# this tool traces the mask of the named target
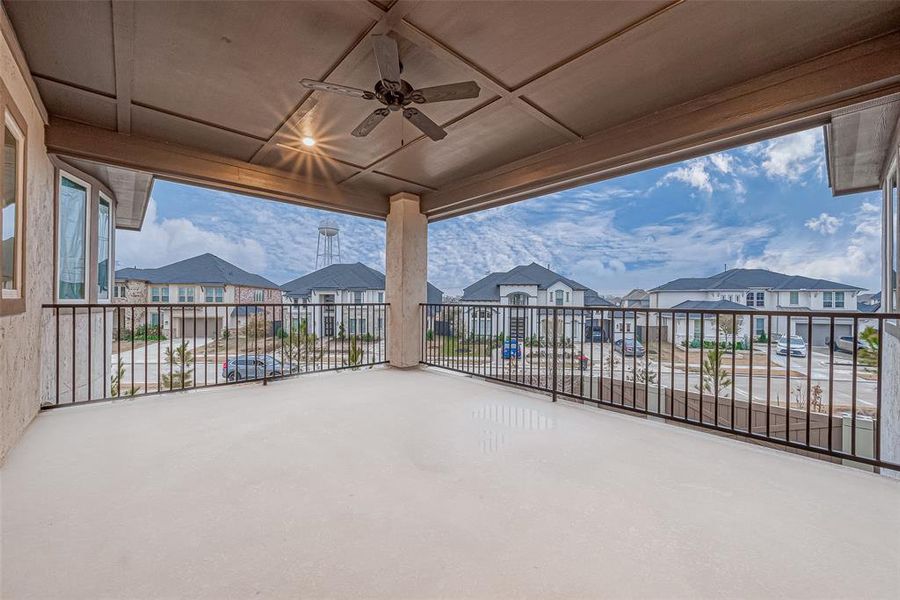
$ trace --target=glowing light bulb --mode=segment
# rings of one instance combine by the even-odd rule
[[[316,143],[315,139],[307,136],[302,139],[302,142],[304,146],[311,147],[315,145]]]

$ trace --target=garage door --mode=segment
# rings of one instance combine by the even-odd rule
[[[184,318],[183,337],[190,338],[213,338],[216,334],[216,319],[212,318],[205,319],[201,319]]]
[[[812,346],[828,346],[830,342],[830,323],[813,323],[813,335]],[[844,324],[835,324],[834,333],[835,337],[848,336],[852,334],[852,326]],[[809,344],[808,325],[804,323],[802,324],[797,323],[796,334],[803,338]]]

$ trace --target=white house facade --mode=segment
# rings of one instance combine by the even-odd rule
[[[661,314],[662,322],[667,331],[667,339],[676,343],[699,339],[702,319],[703,338],[707,341],[714,338],[717,330],[715,314],[703,314],[703,310],[738,310],[746,312],[761,310],[797,312],[797,317],[777,316],[770,318],[763,316],[740,316],[736,319],[719,315],[719,337],[734,335],[737,340],[776,338],[788,333],[788,322],[790,318],[790,332],[815,345],[825,345],[832,343],[829,318],[814,318],[810,325],[810,318],[803,314],[811,311],[846,312],[848,316],[835,319],[834,338],[852,334],[853,322],[852,315],[858,312],[857,298],[862,289],[852,285],[819,279],[787,275],[763,269],[733,269],[705,278],[687,278],[677,279],[650,290],[650,308],[700,311],[687,316],[677,315],[673,327],[670,315]],[[730,326],[721,327],[722,322],[737,320],[732,334]]]
[[[371,336],[379,339],[383,336],[386,323],[386,308],[377,306],[389,302],[385,290],[385,274],[358,262],[333,264],[283,284],[283,301],[291,306],[291,318],[295,328],[305,324],[307,331],[321,337],[350,336]],[[428,303],[441,303],[443,291],[428,283]]]
[[[609,320],[610,314],[603,315],[600,311],[564,310],[568,308],[579,309],[586,307],[611,308],[612,304],[602,298],[592,289],[536,263],[518,266],[506,272],[494,272],[465,288],[460,302],[464,305],[461,314],[463,323],[455,323],[454,327],[477,336],[501,336],[514,339],[551,338],[555,330],[557,337],[578,341],[593,335],[609,337],[609,323],[602,323],[604,316]]]

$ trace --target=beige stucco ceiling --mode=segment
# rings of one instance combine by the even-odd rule
[[[679,145],[657,151],[660,160],[672,160],[695,141],[732,140],[756,123],[782,123],[834,102],[849,102],[861,93],[881,94],[900,84],[900,71],[873,54],[900,49],[900,3],[887,1],[771,2],[640,1],[576,2],[367,2],[127,2],[61,3],[15,0],[4,4],[49,115],[106,130],[173,143],[234,162],[276,171],[373,204],[372,217],[384,212],[386,195],[406,190],[424,194],[431,216],[435,218],[576,183],[595,173],[622,128],[684,108],[683,114],[741,98],[735,86],[820,61],[802,76],[811,77],[827,68],[837,72],[843,63],[834,52],[864,42],[874,69],[861,69],[819,92],[811,83],[809,99],[798,92],[767,113],[740,121],[699,124],[697,131],[671,136]],[[378,78],[368,36],[386,32],[398,40],[405,78],[417,87],[475,79],[483,90],[477,99],[422,106],[421,110],[446,128],[449,135],[439,143],[429,140],[395,114],[366,138],[353,138],[349,132],[376,106],[361,100],[306,90],[297,83],[305,77],[370,89]],[[533,165],[529,174],[491,189],[485,178],[515,172],[525,164]],[[303,135],[318,139],[315,150],[300,150]],[[795,74],[772,81],[783,89]],[[648,150],[637,142],[618,151]]]

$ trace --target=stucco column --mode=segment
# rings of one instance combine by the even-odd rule
[[[386,300],[390,305],[387,332],[387,351],[391,366],[405,368],[419,365],[421,338],[421,312],[420,303],[426,302],[427,292],[427,221],[420,209],[420,201],[417,195],[404,192],[391,196],[386,231]]]

